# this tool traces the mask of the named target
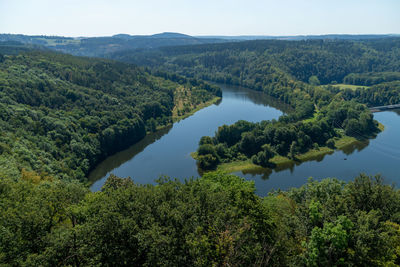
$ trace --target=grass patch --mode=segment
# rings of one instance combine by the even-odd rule
[[[358,141],[356,138],[348,136],[344,136],[340,138],[336,140],[335,139],[335,144],[336,148],[341,149]]]
[[[225,172],[230,173],[241,171],[246,171],[263,170],[264,168],[260,166],[253,164],[249,158],[248,160],[244,161],[237,161],[226,163],[220,164],[217,169]]]
[[[56,39],[44,38],[35,38],[35,40],[45,42],[47,46],[65,45],[76,44],[77,46],[80,42],[80,40],[78,39],[62,39],[54,38]]]
[[[363,89],[367,89],[370,87],[368,86],[355,85],[345,84],[331,84],[331,86],[338,88],[341,90],[348,89],[353,90],[360,89],[358,88]],[[329,85],[325,85],[322,87],[326,87]]]
[[[296,158],[302,162],[303,162],[316,159],[321,156],[323,156],[327,154],[332,153],[334,150],[330,148],[326,147],[321,147],[318,149],[314,149],[310,150],[307,152],[296,156]]]
[[[270,162],[276,164],[276,167],[273,169],[284,169],[286,165],[287,167],[296,163],[309,161],[317,159],[326,155],[327,154],[331,154],[334,150],[327,147],[321,147],[318,149],[312,149],[307,152],[302,154],[296,155],[296,160],[291,159],[280,155],[277,155],[270,160]],[[236,161],[227,163],[223,163],[217,166],[217,170],[225,171],[226,172],[231,173],[240,171],[245,172],[262,172],[268,170],[268,168],[264,168],[258,165],[253,164],[250,159],[243,161]]]
[[[378,128],[381,132],[384,131],[385,127],[382,123],[378,123]]]

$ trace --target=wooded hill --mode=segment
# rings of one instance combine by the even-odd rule
[[[175,47],[166,47],[144,51],[124,51],[113,53],[110,57],[127,62],[166,69],[191,77],[197,77],[230,84],[242,85],[256,89],[261,87],[264,77],[270,71],[287,73],[297,80],[308,82],[311,76],[316,76],[321,84],[336,82],[340,83],[348,75],[352,73],[383,72],[400,72],[400,64],[398,60],[400,54],[400,38],[380,38],[382,39],[358,40],[307,40],[297,41],[263,40]]]
[[[184,100],[190,103],[189,107],[193,107],[215,97],[219,93],[219,89],[194,79],[188,79],[174,75],[164,74],[163,77],[153,75],[147,71],[131,65],[107,60],[82,58],[51,52],[30,51],[10,56],[0,56],[0,126],[1,130],[0,141],[0,174],[16,177],[21,177],[21,170],[32,171],[43,177],[48,175],[61,178],[74,178],[83,180],[91,168],[102,159],[138,141],[145,136],[147,131],[153,131],[158,127],[172,123],[172,111],[177,101],[175,91],[191,90],[190,99]]]

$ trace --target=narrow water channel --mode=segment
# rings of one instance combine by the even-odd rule
[[[137,183],[145,184],[152,183],[161,176],[167,176],[181,180],[193,177],[199,177],[196,161],[191,158],[190,153],[196,150],[201,137],[205,135],[213,135],[219,126],[226,124],[231,124],[239,120],[256,121],[276,119],[289,108],[280,102],[264,94],[243,88],[230,86],[220,85],[223,93],[223,97],[221,102],[203,109],[170,127],[147,136],[143,140],[126,150],[109,157],[90,173],[89,180],[95,181],[91,187],[93,191],[99,190],[111,172],[120,177],[130,177]],[[329,177],[336,177],[343,180],[351,180],[360,173],[374,175],[379,173],[383,175],[387,183],[395,183],[400,184],[400,144],[400,113],[395,111],[388,111],[374,114],[375,118],[385,126],[385,131],[381,133],[374,139],[364,142],[360,142],[335,153],[323,156],[316,160],[288,166],[279,170],[266,171],[261,173],[241,172],[234,173],[254,182],[259,195],[265,195],[273,189],[286,189],[303,185],[310,176],[317,180]]]

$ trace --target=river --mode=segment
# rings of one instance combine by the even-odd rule
[[[206,135],[213,136],[218,127],[224,124],[231,124],[239,120],[256,121],[276,119],[291,108],[274,99],[262,93],[239,87],[220,85],[223,93],[222,100],[218,103],[205,108],[171,126],[152,134],[147,135],[143,140],[129,148],[108,158],[97,166],[90,174],[89,180],[94,181],[91,187],[91,191],[98,191],[104,183],[110,172],[120,177],[131,177],[136,183],[147,184],[154,184],[156,179],[162,176],[167,176],[181,180],[193,177],[199,177],[196,162],[189,154],[196,150],[201,137]],[[336,151],[332,154],[323,156],[316,160],[302,163],[298,165],[287,166],[281,170],[275,170],[264,173],[246,173],[240,172],[234,173],[255,182],[257,194],[265,195],[272,189],[286,189],[303,185],[309,177],[320,179],[328,177],[336,177],[343,180],[351,180],[360,173],[365,173],[373,175],[380,173],[385,177],[385,181],[389,183],[397,183],[398,165],[400,161],[400,117],[398,112],[389,111],[374,114],[375,118],[385,126],[385,130],[374,139],[364,142],[360,142],[341,151]]]

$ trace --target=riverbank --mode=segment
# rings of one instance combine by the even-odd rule
[[[168,128],[170,128],[174,123],[189,117],[196,113],[198,111],[202,109],[217,103],[218,102],[223,98],[219,97],[215,97],[210,100],[202,103],[201,103],[194,108],[188,111],[182,115],[177,115],[177,113],[175,111],[172,117],[172,122],[165,125],[159,126],[157,126],[156,131],[159,131]],[[153,132],[148,131],[147,134],[151,134]]]
[[[173,123],[177,122],[188,117],[192,115],[198,111],[211,105],[216,103],[222,99],[221,97],[215,97],[210,100],[202,103],[201,103],[194,108],[187,112],[182,115],[174,114],[172,117],[172,119]]]
[[[331,154],[335,152],[335,150],[345,150],[366,141],[367,140],[359,140],[353,137],[344,135],[339,138],[335,138],[335,149],[329,148],[324,146],[317,149],[310,150],[305,153],[296,155],[296,160],[292,159],[278,155],[272,158],[270,162],[276,165],[274,169],[285,169],[296,164],[300,164],[304,162],[315,160],[322,160],[325,155]],[[255,172],[255,173],[272,171],[272,169],[268,168],[264,168],[258,165],[253,164],[251,160],[249,159],[244,161],[236,161],[227,163],[223,163],[218,165],[217,169],[228,173],[239,172],[239,171],[246,172]],[[384,131],[384,125],[379,122],[378,128],[380,132]],[[197,155],[197,153],[191,153],[192,157],[195,158]],[[371,136],[372,139],[375,135]]]

